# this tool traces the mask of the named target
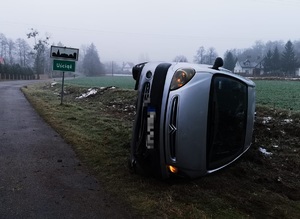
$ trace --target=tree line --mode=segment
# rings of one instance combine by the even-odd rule
[[[20,38],[13,40],[0,33],[0,67],[1,79],[9,79],[30,78],[34,75],[39,79],[39,75],[52,72],[52,61],[50,58],[50,51],[49,36],[41,37],[39,31],[32,29],[26,34],[27,40]],[[264,73],[269,75],[288,76],[294,76],[296,71],[300,66],[300,41],[289,41],[288,42],[278,41],[269,41],[265,43],[261,41],[256,41],[252,47],[244,49],[231,49],[226,51],[224,55],[224,67],[233,71],[237,61],[244,61],[248,59],[253,62],[261,63],[264,69]],[[81,45],[79,59],[76,65],[76,71],[80,72],[88,76],[97,76],[105,74],[105,72],[111,72],[120,71],[121,67],[112,62],[103,64],[100,59],[96,46],[92,43],[89,45]],[[204,46],[200,46],[196,51],[193,62],[195,63],[212,65],[214,61],[219,55],[214,47],[205,48]],[[176,62],[188,62],[187,58],[183,55],[178,55],[172,60]],[[56,46],[64,46],[60,41]],[[33,42],[33,47],[27,42]],[[1,62],[2,57],[6,62]]]
[[[261,66],[264,70],[264,74],[268,75],[285,76],[295,76],[295,72],[299,69],[300,65],[300,41],[293,41],[289,40],[285,43],[282,41],[269,41],[265,43],[261,41],[256,41],[254,45],[250,48],[242,49],[231,49],[226,51],[224,55],[224,68],[233,71],[237,61],[244,61],[248,59],[250,62],[255,62]],[[196,52],[193,62],[195,63],[212,65],[214,61],[218,56],[218,54],[213,46],[206,49],[201,45]],[[183,55],[178,55],[172,61],[179,62],[188,62],[187,58]]]
[[[30,46],[28,44],[24,39],[18,38],[16,41],[6,38],[4,34],[0,33],[0,60],[1,58],[0,65],[0,79],[12,79],[10,80],[19,79],[34,79],[34,73],[30,65],[31,60],[30,59],[30,49],[29,51]]]
[[[20,38],[16,39],[15,41],[7,37],[2,33],[0,33],[0,79],[31,79],[35,78],[39,79],[41,74],[48,74],[52,73],[52,61],[50,57],[50,49],[51,45],[49,43],[50,37],[48,36],[42,37],[38,30],[32,29],[26,34],[27,40]],[[79,51],[83,54],[79,58],[77,65],[77,71],[81,72],[88,76],[98,76],[104,74],[104,65],[101,63],[99,55],[95,45],[92,42],[90,45],[81,47],[83,48]],[[64,46],[60,41],[56,46]],[[32,40],[33,47],[28,43]]]

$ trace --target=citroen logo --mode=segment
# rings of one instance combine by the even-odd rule
[[[169,134],[174,134],[177,130],[177,129],[173,124],[169,124]]]

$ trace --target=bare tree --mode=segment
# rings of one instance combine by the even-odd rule
[[[197,51],[196,57],[195,55],[194,57],[194,62],[199,64],[203,64],[204,62],[205,53],[206,53],[205,49],[202,45]]]
[[[18,58],[19,61],[17,62],[21,65],[19,66],[26,67],[24,66],[28,67],[32,62],[30,59],[31,56],[29,55],[31,51],[31,47],[29,45],[24,39],[18,38],[16,41],[16,51]]]
[[[81,45],[80,50],[80,54],[78,58],[78,63],[76,67],[77,67],[77,71],[81,72],[82,73],[84,72],[83,63],[84,58],[86,54],[87,50],[89,46],[90,45]]]
[[[57,45],[57,46],[62,47],[64,47],[64,44],[62,42],[58,42]]]
[[[37,80],[38,79],[40,78],[40,74],[44,74],[45,68],[45,52],[48,45],[48,42],[49,38],[47,35],[45,39],[37,38],[39,34],[40,33],[36,30],[35,30],[32,28],[30,33],[27,34],[28,39],[29,38],[33,38],[34,40],[34,50],[36,51],[34,55],[35,55],[35,61],[34,65],[37,76]]]
[[[15,44],[13,40],[9,39],[8,40],[7,42],[8,48],[9,61],[10,65],[14,64],[14,54],[13,54],[15,50]]]
[[[217,57],[218,55],[215,48],[214,47],[210,47],[207,52],[207,62],[204,64],[207,64],[212,65]]]
[[[172,60],[175,62],[188,62],[187,58],[183,55],[179,55],[177,56]]]
[[[7,58],[7,39],[5,35],[1,33],[0,34],[0,50],[1,48],[0,56],[4,58]]]
[[[265,45],[266,49],[265,47],[265,53],[267,53],[270,49],[271,51],[274,50],[277,46],[279,53],[282,53],[284,51],[285,43],[285,42],[281,40],[279,41],[268,41]]]
[[[149,62],[150,60],[148,53],[142,53],[139,55],[138,62],[140,63],[145,62]]]
[[[254,58],[258,60],[260,60],[267,52],[265,44],[264,45],[263,41],[259,40],[257,41],[254,42],[256,43],[252,46],[252,50],[253,58]]]

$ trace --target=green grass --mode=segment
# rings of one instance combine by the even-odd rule
[[[256,100],[257,104],[274,108],[278,109],[282,109],[289,110],[291,109],[295,111],[300,111],[300,81],[287,81],[265,80],[255,80],[256,88]]]
[[[134,89],[135,82],[133,78],[129,76],[104,76],[100,77],[85,77],[73,79],[65,80],[65,84],[73,85],[77,85],[87,87],[102,87],[113,86],[121,88],[130,89]]]

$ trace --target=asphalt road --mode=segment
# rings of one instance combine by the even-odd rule
[[[28,102],[20,90],[20,87],[34,81],[14,81],[6,82],[0,81],[0,219],[21,218],[117,218],[131,218],[130,213],[112,197],[108,195],[94,177],[90,175],[86,169],[81,165],[70,145],[66,144],[60,136],[40,118]]]

